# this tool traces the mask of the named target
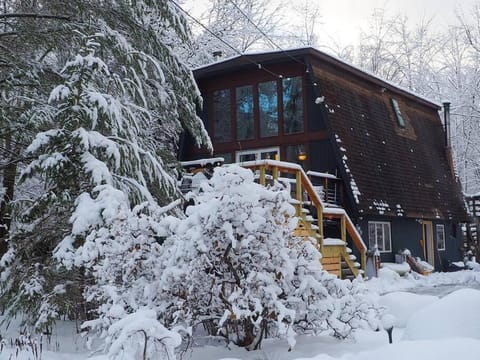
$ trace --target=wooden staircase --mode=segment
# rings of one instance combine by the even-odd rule
[[[367,249],[360,235],[345,210],[335,205],[324,203],[309,178],[300,165],[268,159],[241,163],[240,166],[250,169],[258,174],[258,180],[261,185],[265,186],[276,181],[283,181],[291,186],[292,202],[296,209],[296,214],[300,220],[296,230],[295,235],[315,240],[322,255],[322,264],[324,269],[342,278],[354,278],[360,274],[364,274],[366,266],[366,253]],[[325,238],[325,232],[326,224],[337,224],[339,229],[339,236],[335,238]],[[356,257],[349,246],[355,248],[360,257],[360,262],[356,261]]]

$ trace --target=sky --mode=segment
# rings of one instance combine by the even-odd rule
[[[439,30],[456,22],[456,13],[460,8],[467,14],[475,2],[480,4],[480,0],[311,0],[320,4],[321,16],[317,25],[317,33],[320,44],[330,44],[335,47],[339,48],[358,43],[360,28],[367,29],[370,17],[375,9],[386,9],[388,15],[394,15],[400,13],[406,14],[411,24],[417,23],[422,19],[432,19],[434,27]],[[184,0],[185,6],[193,16],[199,17],[205,8],[205,0]],[[297,0],[287,0],[287,2],[294,5]]]
[[[320,4],[322,17],[321,21],[323,25],[319,26],[319,38],[327,36],[333,41],[345,46],[352,43],[357,43],[360,28],[368,29],[368,20],[375,8],[379,9],[386,8],[387,14],[394,15],[400,12],[406,14],[408,18],[413,24],[418,22],[423,18],[429,19],[433,18],[434,26],[438,29],[454,23],[456,19],[456,10],[462,9],[466,14],[476,1],[474,0],[317,0]]]

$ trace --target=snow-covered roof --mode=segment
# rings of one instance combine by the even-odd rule
[[[289,58],[292,60],[303,61],[299,59],[303,56],[308,55],[319,57],[323,60],[342,67],[347,70],[363,75],[372,81],[381,83],[385,86],[412,96],[440,109],[442,105],[436,101],[402,86],[385,79],[367,70],[361,68],[351,63],[332,54],[327,53],[311,47],[302,47],[300,48],[294,48],[286,50],[279,50],[248,52],[241,55],[234,56],[193,69],[194,73],[196,77],[204,73],[209,73],[215,69],[232,67],[246,65],[255,65],[260,68],[264,67],[267,63],[275,60]]]

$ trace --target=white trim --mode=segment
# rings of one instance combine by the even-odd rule
[[[245,163],[245,161],[240,161],[240,156],[245,155],[255,155],[255,160],[252,161],[262,160],[261,157],[262,153],[277,152],[278,155],[280,155],[280,148],[278,147],[270,147],[268,148],[264,148],[252,149],[236,151],[235,154],[235,162],[238,163]],[[277,160],[275,159],[270,159],[273,160]]]

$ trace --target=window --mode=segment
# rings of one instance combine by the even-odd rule
[[[391,100],[392,104],[397,120],[398,126],[402,128],[405,128],[405,121],[401,112],[400,107],[397,101],[397,100],[392,98]]]
[[[259,104],[260,126],[260,136],[263,137],[278,136],[278,102],[277,85],[277,81],[269,81],[267,82],[259,83],[258,87],[259,93]]]
[[[214,140],[219,143],[224,142],[228,142],[232,140],[231,133],[232,128],[231,121],[230,89],[225,89],[216,91],[215,91],[213,95],[214,99],[214,107],[213,111],[214,117]]]
[[[286,78],[282,80],[283,95],[283,105],[284,127],[284,133],[289,134],[300,133],[304,131],[303,110],[302,85],[302,77],[294,77],[292,78]]]
[[[391,231],[389,222],[368,222],[369,244],[369,248],[372,249],[376,248],[381,252],[391,252]]]
[[[253,101],[253,86],[244,86],[236,88],[236,104],[237,126],[237,140],[245,140],[254,138],[254,124]]]
[[[236,151],[236,161],[241,162],[252,161],[264,159],[270,159],[275,160],[277,156],[279,156],[279,147],[268,148],[251,150]]]
[[[445,236],[444,225],[436,225],[436,235],[437,249],[440,250],[445,250]]]
[[[215,154],[215,157],[222,157],[224,159],[224,163],[227,164],[231,164],[233,159],[232,154],[230,153],[221,153],[219,154]]]

